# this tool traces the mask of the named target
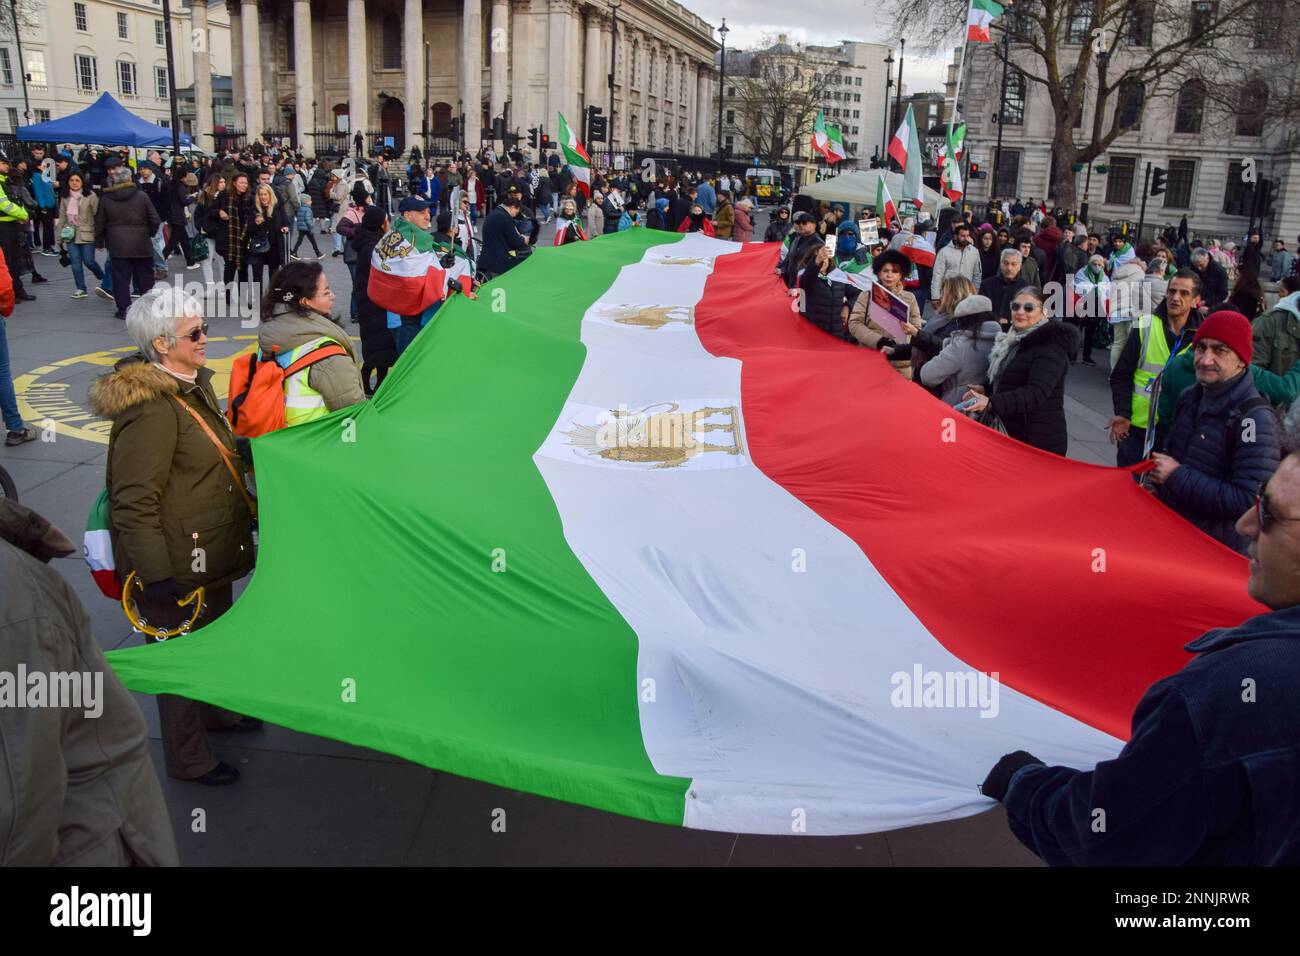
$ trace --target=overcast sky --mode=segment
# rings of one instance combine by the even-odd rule
[[[689,9],[716,27],[725,16],[729,32],[727,38],[727,48],[748,49],[768,34],[787,33],[791,43],[826,44],[846,40],[883,42],[889,32],[886,27],[874,27],[869,22],[880,8],[879,0],[815,0],[807,3],[777,2],[770,0],[679,0]],[[909,93],[942,89],[944,62],[942,57],[925,59],[909,53],[904,64],[904,83]]]

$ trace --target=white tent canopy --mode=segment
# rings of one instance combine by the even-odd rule
[[[820,201],[848,203],[858,205],[872,205],[876,204],[878,179],[883,175],[887,187],[895,203],[901,205],[903,194],[903,173],[870,169],[841,174],[801,188],[800,193]],[[949,201],[934,189],[922,185],[925,209],[933,218],[938,210],[950,205]]]

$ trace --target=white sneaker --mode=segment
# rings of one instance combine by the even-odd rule
[[[195,270],[200,268],[200,262],[196,262],[186,266],[186,270]]]
[[[77,290],[69,297],[72,299],[82,299],[88,297],[88,293],[84,290]]]
[[[95,294],[102,299],[112,301],[114,296],[101,286],[95,288]]]
[[[130,296],[130,298],[135,299],[141,298],[141,294],[136,292],[132,292]]]

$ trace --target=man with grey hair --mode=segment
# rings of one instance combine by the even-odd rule
[[[1197,248],[1191,254],[1191,266],[1200,275],[1201,283],[1200,299],[1208,311],[1213,311],[1214,307],[1227,301],[1229,290],[1229,284],[1226,270],[1203,248]]]
[[[109,254],[117,319],[125,319],[130,302],[131,283],[134,279],[141,294],[148,292],[155,282],[152,238],[162,222],[152,202],[133,182],[129,167],[119,163],[108,172],[108,184],[104,190],[96,213],[95,234],[97,242],[103,243]]]
[[[998,274],[985,278],[980,285],[979,294],[988,298],[993,306],[992,313],[1004,330],[1010,324],[1010,304],[1016,292],[1030,284],[1021,274],[1022,255],[1015,247],[1002,250]]]

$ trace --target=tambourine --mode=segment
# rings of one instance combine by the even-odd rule
[[[179,607],[193,604],[193,612],[190,618],[173,628],[161,628],[151,625],[140,613],[132,591],[143,592],[143,585],[136,572],[132,570],[123,585],[121,602],[125,614],[135,630],[161,641],[186,634],[194,627],[204,608],[204,589],[201,585],[178,602]]]

